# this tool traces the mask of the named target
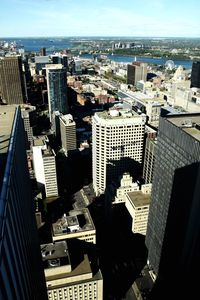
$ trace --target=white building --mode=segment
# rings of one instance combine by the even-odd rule
[[[120,185],[121,186],[117,189],[115,199],[113,203],[114,204],[120,203],[124,202],[125,204],[126,198],[126,193],[128,192],[139,191],[139,185],[136,183],[132,182],[132,178],[129,173],[124,173],[121,179]]]
[[[77,148],[76,141],[76,124],[73,120],[73,118],[71,114],[67,114],[67,115],[60,116],[60,130],[62,147],[67,155],[67,152],[71,150],[75,150]]]
[[[74,268],[72,267],[69,253],[66,241],[61,241],[53,243],[40,245],[46,281],[47,292],[49,300],[103,300],[103,280],[100,269],[95,273],[93,273],[90,262],[87,255],[85,253],[83,258]]]
[[[92,138],[93,172],[93,184],[96,195],[104,193],[107,185],[116,180],[125,172],[130,171],[131,165],[133,163],[141,163],[142,159],[146,116],[143,114],[139,115],[132,111],[123,109],[119,110],[113,110],[95,113],[92,123]]]
[[[45,191],[46,197],[57,196],[58,196],[57,177],[56,173],[55,152],[47,146],[46,139],[48,138],[44,136],[42,138],[38,138],[33,141],[33,162],[36,179],[38,184],[43,184],[45,188]]]
[[[132,232],[141,234],[146,235],[147,224],[148,220],[149,208],[150,202],[151,188],[152,184],[144,184],[146,185],[142,185],[141,190],[137,191],[129,192],[126,195],[125,205],[130,214],[132,218]]]

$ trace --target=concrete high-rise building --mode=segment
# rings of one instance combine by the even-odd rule
[[[91,262],[86,253],[82,258],[77,256],[76,261],[78,262],[74,267],[71,262],[73,252],[69,252],[68,247],[66,241],[60,241],[55,243],[45,244],[41,245],[41,251],[43,260],[46,283],[48,294],[48,300],[65,300],[63,299],[71,300],[103,300],[103,280],[100,269],[94,270],[93,271]]]
[[[143,179],[144,179],[146,184],[151,183],[152,183],[153,177],[154,168],[155,160],[155,152],[157,144],[157,140],[156,138],[152,138],[148,137],[146,138],[145,151],[144,159],[143,172]]]
[[[0,233],[1,237],[0,248],[0,299],[18,300],[37,299],[47,299],[47,295],[46,290],[41,257],[34,210],[34,202],[32,196],[25,149],[25,137],[23,123],[21,116],[21,112],[19,107],[11,106],[1,106],[0,109],[0,198]]]
[[[49,64],[51,65],[46,65],[46,69],[47,85],[48,92],[49,112],[50,120],[52,120],[52,116],[53,112],[58,111],[63,114],[65,114],[68,112],[67,93],[67,82],[66,69],[61,65],[63,64]]]
[[[146,184],[152,183],[153,178],[153,174],[155,161],[155,154],[157,142],[157,130],[152,129],[150,126],[146,125],[145,130],[146,139],[145,144],[145,150],[143,166],[143,179],[144,179]]]
[[[60,116],[60,126],[61,142],[62,146],[67,156],[68,151],[74,150],[77,148],[76,139],[76,123],[75,123],[71,114],[66,114],[68,115],[64,115]]]
[[[191,87],[193,87],[200,88],[200,61],[197,61],[193,62],[192,66],[191,81]]]
[[[3,102],[9,104],[21,104],[25,102],[25,91],[23,74],[22,69],[22,61],[20,56],[14,56],[10,57],[5,57],[0,59],[0,89],[1,97]]]
[[[26,137],[27,149],[31,149],[29,148],[32,147],[33,143],[33,125],[34,121],[33,121],[36,115],[36,107],[28,105],[25,105],[21,106],[21,111],[22,117],[24,124],[24,128]]]
[[[132,175],[142,162],[144,136],[146,117],[145,115],[139,115],[133,111],[126,110],[122,109],[118,111],[114,109],[109,111],[100,112],[95,114],[92,121],[92,135],[93,181],[94,190],[97,195],[104,193],[107,186],[113,181],[118,181],[120,176],[125,172],[128,172]]]
[[[137,82],[141,80],[143,80],[145,83],[147,76],[147,63],[139,62],[133,62],[132,64],[128,64],[127,67],[127,84],[137,85],[136,84]]]
[[[158,134],[152,193],[148,224],[146,239],[146,243],[148,250],[148,263],[158,277],[161,282],[167,286],[171,286],[171,291],[175,289],[176,295],[181,292],[183,286],[183,290],[189,294],[198,289],[193,273],[194,269],[198,269],[200,265],[200,259],[199,255],[200,251],[200,224],[199,220],[200,208],[200,120],[200,113],[195,114],[185,114],[169,115],[160,118]],[[193,299],[190,294],[190,299]]]
[[[33,162],[35,174],[38,185],[40,185],[40,184],[44,186],[45,190],[46,197],[58,196],[57,176],[55,159],[55,155],[54,151],[47,146],[47,142],[46,141],[47,137],[42,137],[44,138],[39,138],[34,140],[32,149],[33,151]]]

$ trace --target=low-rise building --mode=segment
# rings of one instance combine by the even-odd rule
[[[98,272],[93,272],[88,256],[85,254],[82,260],[79,260],[79,263],[74,267],[72,266],[70,257],[66,241],[60,241],[55,243],[45,244],[41,245],[41,251],[43,263],[46,282],[47,291],[49,300],[89,300],[87,299],[96,300],[103,300],[103,280],[100,269],[96,271]]]
[[[92,219],[89,211],[86,207],[82,209],[69,211],[69,216],[65,214],[52,225],[52,237],[53,241],[55,241],[75,238],[86,241],[91,243],[96,244],[96,230]]]
[[[125,205],[130,214],[132,218],[132,229],[133,233],[137,233],[141,234],[146,235],[147,224],[148,220],[149,209],[150,201],[151,188],[151,184],[146,184],[141,186],[141,190],[137,191],[129,192],[126,194],[126,198]]]

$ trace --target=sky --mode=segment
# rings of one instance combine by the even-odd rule
[[[0,0],[0,37],[16,37],[73,36],[134,36],[157,37],[200,37],[200,17],[199,19],[200,4],[200,0],[103,0]]]

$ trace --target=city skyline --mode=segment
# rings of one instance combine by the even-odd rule
[[[163,0],[154,0],[150,2],[146,0],[136,1],[127,0],[126,2],[116,1],[110,0],[108,4],[105,0],[94,1],[89,0],[82,2],[78,0],[75,2],[70,0],[66,1],[62,0],[46,0],[38,1],[12,0],[8,3],[6,0],[2,0],[1,7],[2,14],[0,36],[5,37],[68,36],[119,36],[172,37],[200,37],[200,22],[198,16],[200,5],[196,0],[192,0],[188,3],[184,1],[175,2]]]

